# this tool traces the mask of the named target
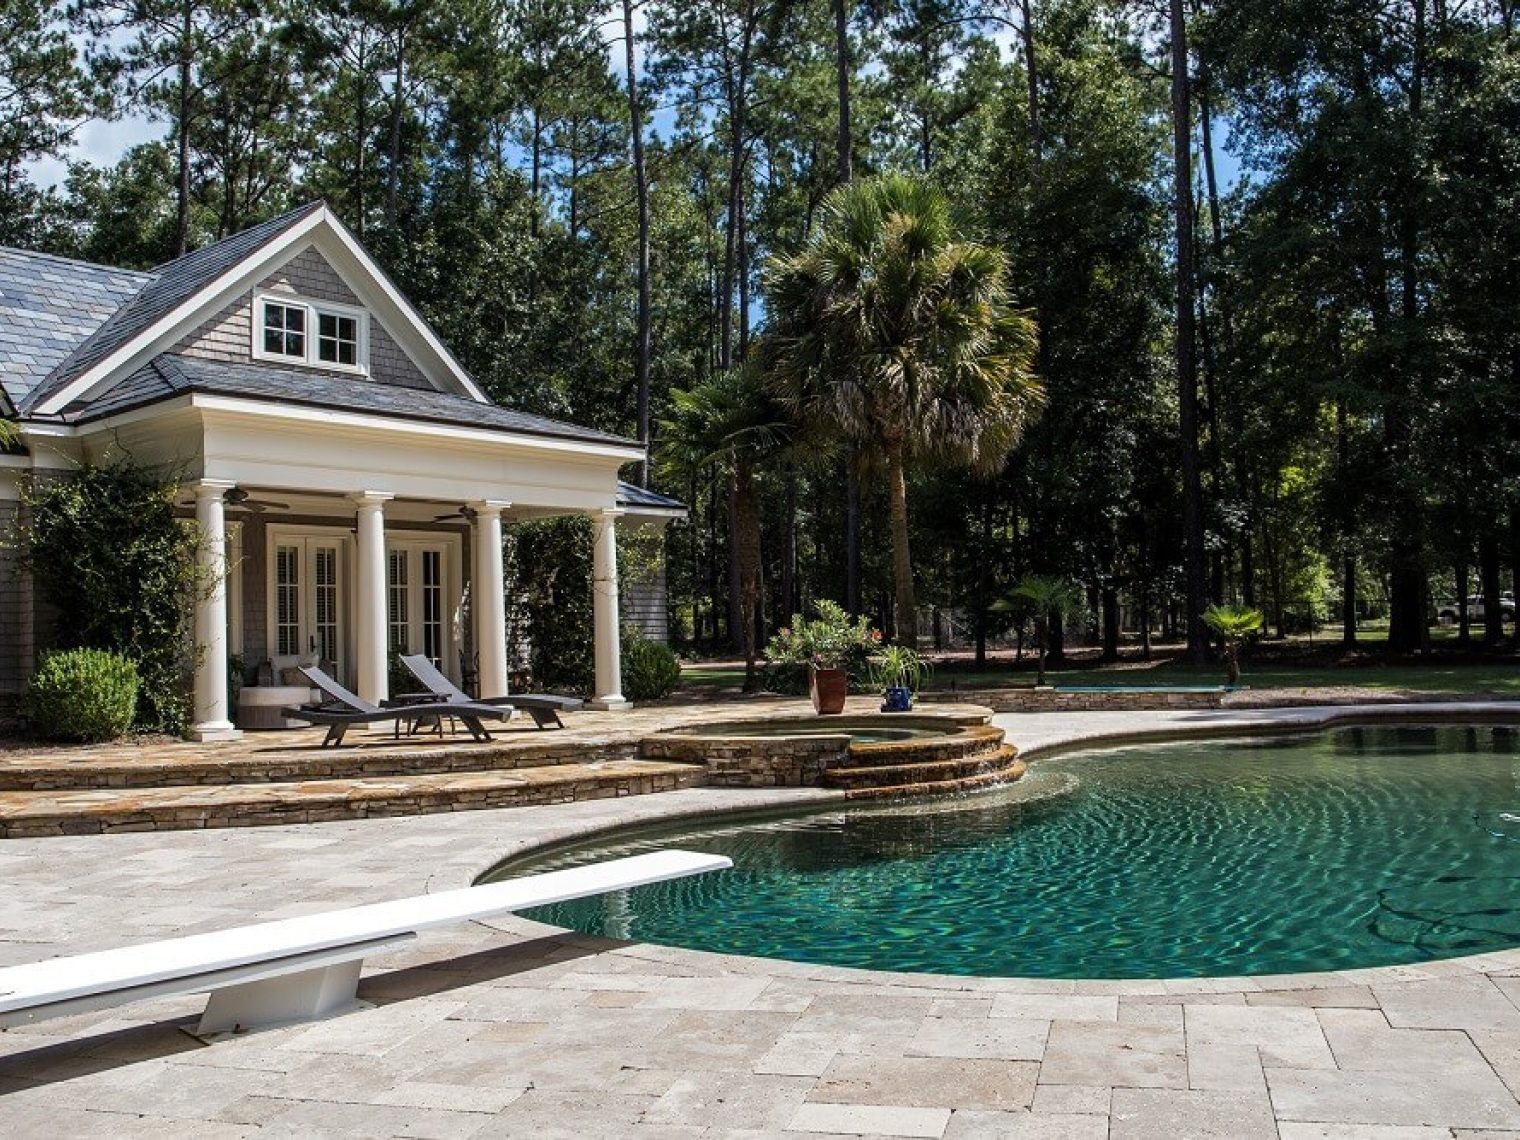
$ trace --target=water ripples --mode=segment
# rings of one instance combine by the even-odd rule
[[[964,974],[1066,977],[1163,977],[1290,972],[1404,963],[1520,945],[1520,825],[1500,822],[1502,813],[1520,809],[1520,743],[1508,727],[1349,728],[1311,737],[1136,747],[1042,762],[1010,789],[979,796],[682,831],[562,857],[553,866],[674,845],[728,854],[735,870],[542,909],[531,917],[584,931],[717,951],[882,969]]]

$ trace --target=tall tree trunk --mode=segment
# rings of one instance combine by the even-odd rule
[[[632,156],[637,208],[637,298],[635,375],[637,395],[637,440],[647,451],[639,466],[640,486],[649,486],[649,463],[647,452],[651,437],[651,407],[650,372],[652,349],[652,323],[650,249],[650,205],[643,136],[643,116],[637,72],[632,0],[622,0]]]
[[[1204,532],[1198,438],[1198,408],[1194,316],[1194,252],[1191,153],[1191,110],[1184,0],[1171,0],[1170,14],[1174,159],[1174,205],[1176,220],[1176,358],[1182,458],[1188,660],[1196,665],[1206,662],[1209,652],[1208,631],[1202,619],[1206,598]]]
[[[747,198],[741,178],[738,200],[739,204],[737,226],[738,249],[737,254],[737,289],[739,310],[738,361],[747,359],[750,343],[750,249],[747,222]]]
[[[757,685],[756,664],[760,618],[761,524],[754,483],[754,471],[748,462],[737,462],[734,479],[735,497],[735,519],[738,538],[736,554],[739,567],[739,625],[741,648],[745,661],[744,691],[752,691]]]
[[[834,23],[837,108],[836,161],[838,180],[841,184],[848,183],[852,177],[851,79],[852,67],[848,30],[847,0],[832,0]]]
[[[395,246],[400,182],[401,140],[404,115],[406,71],[406,28],[401,26],[396,33],[396,58],[389,133],[388,162],[385,207],[385,220],[390,243]]]
[[[729,625],[728,632],[731,649],[741,655],[745,650],[745,611],[743,599],[741,544],[741,527],[739,513],[739,491],[736,472],[730,471],[727,481],[727,534],[729,603],[728,607]]]
[[[369,42],[367,37],[361,40],[356,52],[355,69],[357,73],[357,88],[354,112],[354,158],[350,198],[353,214],[352,219],[356,234],[361,241],[365,238],[367,227],[366,159],[369,149],[367,136],[369,128],[367,95],[368,79],[366,70]]]
[[[1036,180],[1042,157],[1043,147],[1042,130],[1038,99],[1039,83],[1037,66],[1036,43],[1032,0],[1018,0],[1022,23],[1021,36],[1026,73],[1027,98],[1030,133],[1032,168]]]
[[[1399,387],[1385,410],[1385,434],[1397,488],[1397,522],[1392,539],[1390,555],[1391,568],[1389,648],[1398,653],[1425,649],[1428,636],[1425,601],[1427,586],[1424,563],[1423,512],[1419,495],[1408,485],[1411,443],[1410,410],[1417,396],[1418,380],[1403,375],[1400,367],[1394,374]],[[1419,218],[1417,159],[1411,153],[1402,196],[1399,225],[1402,337],[1412,339],[1419,316],[1418,298]],[[1414,0],[1412,57],[1408,107],[1413,133],[1418,133],[1423,107],[1425,40],[1425,0]]]
[[[1469,568],[1465,551],[1458,557],[1454,570],[1454,579],[1457,595],[1456,605],[1458,629],[1458,644],[1464,648],[1470,646],[1471,634],[1471,625],[1467,602],[1470,587],[1469,580]]]
[[[1350,489],[1351,478],[1349,450],[1348,409],[1345,399],[1337,400],[1336,413],[1337,466],[1337,480],[1341,490],[1340,535],[1342,558],[1342,645],[1348,651],[1356,649],[1357,642],[1356,581],[1356,559],[1353,549],[1355,517]]]
[[[782,560],[780,582],[780,600],[778,620],[789,621],[790,617],[800,609],[797,597],[798,564],[797,548],[798,528],[798,479],[796,469],[789,466],[786,473],[782,549]]]
[[[1485,523],[1479,535],[1479,554],[1480,588],[1484,598],[1485,644],[1492,646],[1498,644],[1502,637],[1501,561],[1498,542],[1492,526]]]
[[[852,444],[845,459],[846,470],[845,567],[845,608],[853,616],[858,616],[861,611],[861,588],[862,582],[860,554],[861,550],[862,522],[861,484],[858,467],[858,452]]]
[[[183,256],[188,250],[188,240],[190,201],[190,167],[191,89],[194,48],[194,0],[183,0],[177,67],[178,79],[176,129],[177,155],[175,256]]]
[[[887,475],[892,538],[894,577],[893,637],[898,644],[913,646],[916,642],[916,606],[910,547],[906,486],[905,457],[900,447],[893,447],[887,455]]]
[[[731,81],[728,99],[729,139],[729,161],[725,229],[725,246],[720,299],[720,367],[724,372],[733,366],[734,324],[733,318],[735,283],[737,274],[742,225],[740,218],[744,200],[742,185],[746,167],[747,106],[752,25],[746,24],[741,43],[736,75]]]
[[[853,70],[848,33],[847,0],[832,0],[834,21],[837,114],[836,153],[836,174],[841,185],[851,182],[853,167],[853,141],[851,115],[851,79]],[[860,486],[855,449],[851,446],[845,458],[845,578],[844,601],[846,610],[852,615],[860,613],[860,568],[861,518]]]

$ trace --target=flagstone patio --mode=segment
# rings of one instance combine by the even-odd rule
[[[0,1033],[0,1123],[14,1136],[737,1136],[846,1134],[946,1137],[1357,1137],[1520,1136],[1520,951],[1399,968],[1284,977],[1118,982],[992,979],[875,973],[608,942],[513,919],[434,932],[375,960],[360,989],[373,1010],[203,1046],[179,1030],[200,1000],[166,999]],[[828,798],[815,790],[704,788],[614,801],[256,829],[20,839],[1,842],[0,962],[7,964],[462,885],[499,856],[616,824]],[[1305,726],[1337,710],[1000,716],[1024,751],[1139,733]],[[1468,704],[1450,714],[1473,717],[1493,710]]]

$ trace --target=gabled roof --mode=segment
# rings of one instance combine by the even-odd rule
[[[620,480],[617,485],[616,504],[636,511],[642,510],[685,514],[687,510],[685,504],[678,500],[625,481]]]
[[[168,353],[159,355],[101,397],[68,408],[64,416],[69,422],[86,423],[190,393],[224,396],[332,411],[347,411],[393,418],[623,447],[637,447],[634,442],[615,435],[442,392],[400,387],[306,370],[294,370],[258,363],[229,362]]]
[[[110,353],[149,328],[302,220],[325,208],[319,200],[183,256],[154,270],[130,299],[84,340],[52,374],[22,401],[22,411],[28,411],[63,389]]]
[[[4,394],[13,406],[22,402],[67,358],[152,279],[150,274],[110,268],[44,254],[0,248],[0,376],[4,381]]]

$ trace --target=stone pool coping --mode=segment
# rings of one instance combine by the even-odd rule
[[[999,713],[991,724],[1003,728],[1023,759],[1035,762],[1073,753],[1151,743],[1278,734],[1288,735],[1377,722],[1424,723],[1520,723],[1520,701],[1462,701],[1458,702],[1131,712],[1106,711],[1041,715]],[[899,983],[956,989],[1007,989],[1011,992],[1052,992],[1052,987],[1076,987],[1068,992],[1138,996],[1195,993],[1234,993],[1337,988],[1466,972],[1476,974],[1520,970],[1520,948],[1415,964],[1293,974],[1167,979],[1060,979],[948,975],[888,971],[753,958],[685,948],[637,944],[641,950],[696,956],[708,962],[761,962],[791,977],[862,984],[887,979]],[[740,820],[744,818],[848,806],[844,794],[827,788],[786,789],[786,803],[773,802],[780,789],[765,789],[737,804],[677,802],[679,796],[701,795],[701,790],[656,796],[628,805],[639,818],[587,827],[568,822],[552,834],[509,845],[492,865],[531,860],[534,853],[594,843],[623,833]],[[534,937],[562,933],[561,929],[515,917],[481,923],[502,932]],[[469,884],[450,880],[429,887],[430,891]]]
[[[375,960],[360,987],[375,1009],[199,1047],[176,1028],[203,1004],[196,998],[168,998],[0,1033],[0,1113],[11,1136],[392,1136],[799,1136],[809,1134],[1120,1138],[1228,1135],[1234,1140],[1369,1137],[1427,1140],[1449,1135],[1520,1136],[1520,1114],[1520,950],[1403,967],[1291,976],[1110,982],[901,974],[731,956],[569,934],[519,920],[434,931]],[[459,886],[499,855],[644,821],[715,818],[750,809],[838,805],[838,794],[808,790],[695,789],[615,801],[261,828],[10,840],[0,846],[8,902],[0,911],[0,965]],[[999,718],[1027,747],[1106,746],[1135,731],[1182,736],[1322,727],[1328,720],[1400,718],[1350,707],[1268,717],[1257,711],[1209,714],[1056,714]],[[1513,716],[1520,706],[1461,703],[1440,710],[1452,722]]]

